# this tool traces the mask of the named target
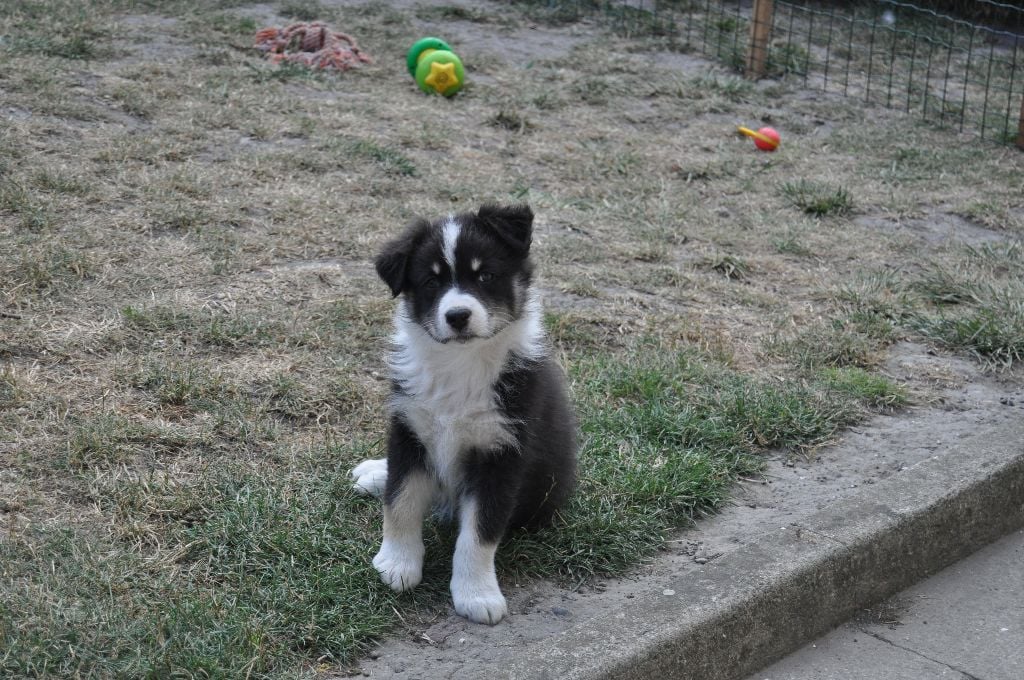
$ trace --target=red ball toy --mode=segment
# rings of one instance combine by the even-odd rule
[[[781,140],[778,132],[774,129],[770,127],[762,127],[756,132],[744,127],[738,127],[740,132],[752,138],[757,148],[764,151],[774,151],[779,145]]]

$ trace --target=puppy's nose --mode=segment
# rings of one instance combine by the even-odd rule
[[[457,307],[446,311],[445,318],[448,324],[454,329],[458,331],[464,330],[467,326],[472,313],[470,309],[463,307]]]

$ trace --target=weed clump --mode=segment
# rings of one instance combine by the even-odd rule
[[[845,215],[852,211],[853,205],[853,200],[848,190],[842,186],[834,186],[830,184],[811,180],[802,179],[794,182],[787,182],[782,185],[782,192],[793,205],[808,214],[820,217]]]

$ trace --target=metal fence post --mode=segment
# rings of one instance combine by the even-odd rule
[[[754,0],[749,46],[748,50],[746,76],[755,80],[764,76],[766,69],[767,57],[773,17],[773,0]]]

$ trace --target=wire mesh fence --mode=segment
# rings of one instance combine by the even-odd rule
[[[661,36],[672,49],[701,53],[751,77],[801,78],[804,85],[916,114],[926,121],[999,142],[1024,144],[1024,3],[1010,4],[993,0],[976,0],[972,3],[934,0],[917,4],[895,0],[876,0],[869,2],[758,0],[549,0],[539,3],[564,19],[590,18],[621,34]]]

